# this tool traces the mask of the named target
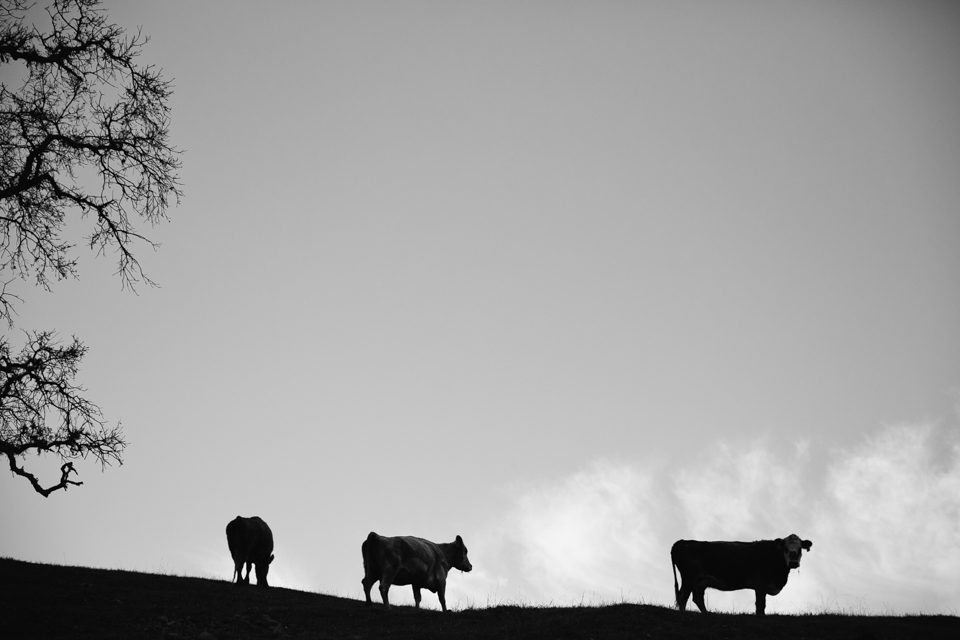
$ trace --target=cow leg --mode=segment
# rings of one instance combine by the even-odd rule
[[[245,584],[249,584],[250,576],[252,565],[253,564],[251,561],[247,561],[246,564],[246,573],[244,577],[243,582]]]
[[[235,561],[235,568],[232,581],[239,585],[242,584],[243,562],[241,561]]]
[[[756,615],[765,615],[765,603],[766,593],[762,590],[759,589],[755,590],[756,596]]]
[[[676,601],[677,607],[679,611],[685,611],[688,599],[691,593],[690,588],[685,585],[682,585],[679,590],[676,594]]]
[[[385,607],[388,608],[389,606],[388,592],[390,587],[390,581],[382,578],[380,582],[379,590],[381,594],[382,600]]]
[[[388,592],[399,570],[399,566],[397,565],[389,564],[383,568],[380,578],[380,584],[379,588],[384,606],[389,608]]]
[[[445,582],[441,581],[438,587],[437,593],[441,606],[443,612],[446,612],[447,610],[445,599]]]
[[[418,610],[420,608],[421,598],[421,589],[417,586],[413,586],[413,593],[415,601],[415,606]]]
[[[255,564],[257,585],[264,588],[269,587],[267,577],[267,573],[269,566],[266,562],[262,561]]]
[[[693,600],[694,602],[702,613],[707,613],[707,610],[705,606],[704,598],[705,588],[697,588],[693,590]]]
[[[372,604],[371,594],[371,590],[373,586],[377,579],[373,577],[365,576],[361,582],[363,587],[367,605]]]

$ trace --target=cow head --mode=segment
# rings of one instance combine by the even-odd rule
[[[453,559],[452,566],[462,571],[468,572],[472,570],[472,566],[468,558],[468,551],[461,537],[458,534],[454,543],[457,551]]]
[[[802,550],[810,550],[812,546],[812,542],[808,540],[803,540],[795,534],[793,534],[783,539],[777,539],[776,542],[783,553],[785,561],[789,569],[799,568]]]
[[[259,562],[255,563],[255,568],[258,586],[269,586],[267,580],[267,575],[269,570],[269,566],[273,561],[275,556],[272,553],[266,562]]]

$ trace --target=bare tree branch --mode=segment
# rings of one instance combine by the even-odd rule
[[[75,246],[61,238],[68,212],[92,219],[93,229],[85,240],[100,255],[115,250],[122,286],[133,288],[139,281],[151,284],[135,255],[135,246],[141,243],[155,247],[135,226],[138,217],[152,226],[167,218],[167,207],[182,196],[176,171],[180,168],[179,151],[169,143],[169,101],[171,85],[154,66],[137,64],[137,58],[148,39],[138,31],[129,37],[120,27],[108,23],[98,0],[56,0],[47,10],[47,29],[26,24],[27,0],[4,0],[0,15],[0,66],[19,60],[25,66],[26,76],[18,90],[0,82],[0,269],[49,289],[51,281],[77,276]],[[15,297],[5,287],[0,293],[0,317],[12,326]]]
[[[27,478],[37,493],[41,494],[43,497],[47,497],[56,490],[62,489],[66,490],[69,484],[77,486],[84,484],[82,482],[69,480],[69,473],[76,473],[72,462],[66,462],[61,467],[61,478],[59,483],[45,488],[41,485],[36,476],[26,471],[16,463],[16,456],[7,454],[11,471],[16,474],[21,476]]]
[[[56,490],[81,483],[69,479],[70,473],[76,473],[71,461],[92,455],[104,467],[114,462],[122,465],[122,452],[126,446],[120,426],[107,427],[100,408],[83,396],[86,390],[73,382],[86,349],[75,337],[66,347],[60,344],[51,332],[27,334],[26,342],[18,355],[12,355],[7,339],[0,339],[0,453],[7,456],[12,472],[28,479],[37,491],[45,496]],[[34,475],[25,471],[17,461],[29,453],[52,453],[64,461],[60,483],[44,489]]]

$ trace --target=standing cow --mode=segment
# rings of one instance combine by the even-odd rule
[[[412,585],[416,607],[419,608],[421,600],[421,587],[437,593],[442,610],[447,611],[445,600],[445,586],[448,572],[452,567],[467,572],[473,570],[467,555],[467,549],[459,534],[453,543],[435,543],[421,538],[408,536],[386,537],[371,532],[362,545],[364,576],[362,583],[368,606],[372,602],[370,592],[375,582],[380,581],[379,588],[384,606],[389,607],[388,592],[391,585]]]
[[[258,586],[268,587],[267,576],[270,564],[275,559],[272,553],[274,544],[271,529],[260,517],[245,518],[238,516],[226,526],[226,532],[228,544],[235,567],[233,578],[237,584],[249,584],[249,580],[251,565],[255,565]],[[246,575],[242,576],[243,564],[246,564]]]
[[[799,567],[802,550],[811,550],[812,542],[792,534],[786,538],[751,542],[706,542],[690,540],[679,540],[672,546],[671,555],[674,570],[676,603],[679,610],[685,610],[688,597],[693,593],[693,600],[702,612],[706,613],[704,594],[706,587],[726,591],[752,589],[756,593],[756,615],[764,615],[766,595],[777,595],[786,584],[790,570]],[[682,586],[677,585],[677,569],[680,573]]]

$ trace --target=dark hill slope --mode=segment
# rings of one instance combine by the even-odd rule
[[[680,613],[664,607],[624,604],[593,608],[547,608],[506,606],[449,613],[397,607],[389,611],[354,600],[285,589],[242,588],[222,581],[109,570],[38,564],[0,558],[0,638],[200,638],[221,640],[255,638],[340,638],[359,640],[371,638],[471,640],[482,638],[520,638],[665,639],[716,638],[797,639],[801,638],[850,639],[960,638],[960,617],[946,616],[879,617],[830,615],[772,616],[761,619],[748,615]]]

